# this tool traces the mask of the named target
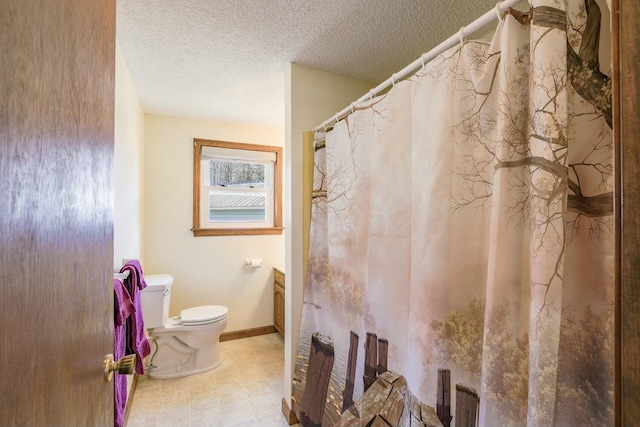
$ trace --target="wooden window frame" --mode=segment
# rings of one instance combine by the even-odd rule
[[[282,234],[283,227],[282,210],[282,147],[253,144],[222,141],[194,138],[193,167],[193,229],[194,237],[209,236],[254,235],[277,235]],[[273,153],[277,156],[273,166],[273,227],[227,228],[219,228],[201,227],[200,209],[201,205],[201,197],[200,192],[202,183],[201,172],[202,148],[204,146],[225,148],[230,149],[269,152]]]

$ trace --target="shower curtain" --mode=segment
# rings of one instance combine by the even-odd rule
[[[359,106],[315,143],[315,168],[310,245],[301,330],[293,382],[293,408],[303,426],[430,425],[426,417],[436,412],[443,425],[456,425],[457,417],[467,416],[467,426],[600,426],[613,424],[613,176],[610,79],[600,69],[600,33],[609,29],[595,0],[531,0],[529,13],[506,12],[490,42],[466,41],[440,55],[408,79],[397,83],[385,94]],[[376,409],[373,390],[389,400]],[[464,405],[466,413],[455,412]]]

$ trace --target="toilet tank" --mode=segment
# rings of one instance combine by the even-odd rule
[[[144,325],[146,329],[150,329],[163,326],[169,316],[169,309],[171,288],[173,283],[173,277],[168,274],[157,274],[155,275],[145,275],[144,279],[147,284],[146,288],[142,290],[140,294]]]

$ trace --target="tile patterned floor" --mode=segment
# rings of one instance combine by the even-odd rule
[[[216,369],[202,374],[170,380],[152,380],[145,377],[139,378],[126,427],[288,427],[281,410],[281,401],[283,394],[283,362],[284,342],[278,333],[219,343],[222,362]]]

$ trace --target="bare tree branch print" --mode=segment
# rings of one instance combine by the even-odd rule
[[[343,119],[350,140],[349,155],[336,157],[326,146],[326,139],[317,140],[314,145],[315,158],[314,165],[314,182],[312,196],[312,202],[315,208],[325,212],[329,210],[336,212],[347,210],[352,206],[351,198],[356,178],[362,172],[357,162],[355,153],[358,148],[358,140],[362,135],[363,121],[348,116]],[[353,111],[370,111],[373,116],[386,120],[390,120],[388,116],[389,112],[384,109],[378,108],[378,104],[385,99],[387,95],[382,95],[365,104],[355,107]],[[332,164],[332,170],[327,170],[327,163]],[[372,120],[375,127],[376,120]]]
[[[511,204],[508,214],[510,220],[535,230],[549,231],[555,215],[545,217],[546,208],[567,196],[566,209],[577,214],[577,218],[573,220],[571,237],[582,231],[596,237],[607,230],[606,221],[598,220],[613,214],[613,194],[609,183],[613,172],[611,162],[607,156],[611,149],[611,140],[605,129],[583,158],[574,162],[568,161],[566,148],[571,144],[570,137],[564,134],[567,125],[561,111],[557,111],[557,96],[566,96],[567,82],[565,71],[554,66],[535,70],[533,88],[528,87],[530,82],[526,73],[514,73],[498,77],[511,79],[500,87],[498,95],[501,110],[494,114],[491,96],[496,89],[496,80],[500,66],[500,52],[486,54],[486,50],[466,44],[467,63],[472,69],[489,68],[485,73],[489,78],[475,82],[467,71],[456,73],[455,69],[431,69],[430,74],[437,78],[437,73],[454,72],[456,84],[468,88],[469,95],[460,101],[467,107],[461,110],[462,118],[452,125],[458,138],[457,142],[463,151],[463,160],[454,172],[461,179],[462,191],[452,194],[452,208],[456,210],[471,207],[480,211],[485,210],[493,195],[493,180],[495,173],[509,173]],[[585,0],[585,26],[573,30],[579,32],[581,41],[579,53],[567,41],[569,80],[572,88],[594,107],[592,113],[569,111],[566,115],[570,121],[586,113],[604,117],[610,125],[611,106],[610,79],[599,70],[598,50],[600,22],[600,11],[594,0]],[[533,23],[544,28],[564,30],[564,11],[549,8],[537,9],[533,10]],[[529,89],[546,95],[546,100],[527,116]],[[530,66],[528,49],[518,51],[516,67],[526,68]],[[594,174],[599,175],[600,188],[585,191],[583,183],[587,174],[591,181]],[[460,60],[461,48],[450,54],[454,64]],[[521,23],[531,19],[524,14],[512,12]],[[542,156],[531,153],[531,146],[546,154]],[[537,212],[541,217],[532,219],[531,214]],[[451,59],[442,64],[452,64]]]
[[[482,42],[469,42],[442,55],[441,61],[423,72],[457,90],[461,97],[456,113],[458,118],[451,126],[453,140],[462,157],[452,172],[458,186],[450,192],[452,211],[472,209],[479,214],[488,213],[497,199],[502,205],[502,218],[515,227],[527,229],[530,234],[534,258],[540,253],[557,261],[548,264],[548,271],[532,279],[531,286],[542,290],[545,302],[538,307],[540,319],[550,312],[560,310],[546,298],[553,284],[563,284],[564,245],[578,238],[599,239],[612,234],[611,217],[613,213],[611,114],[611,83],[609,77],[600,71],[598,55],[601,13],[595,0],[585,0],[578,16],[568,20],[565,11],[549,7],[535,7],[527,14],[509,11],[521,24],[531,23],[538,28],[531,45],[522,45],[509,52],[491,51],[491,47]],[[566,59],[560,51],[557,58],[532,66],[531,58],[561,33],[566,37]],[[599,135],[579,133],[573,129],[588,121],[600,124]],[[497,178],[506,185],[494,187]]]

